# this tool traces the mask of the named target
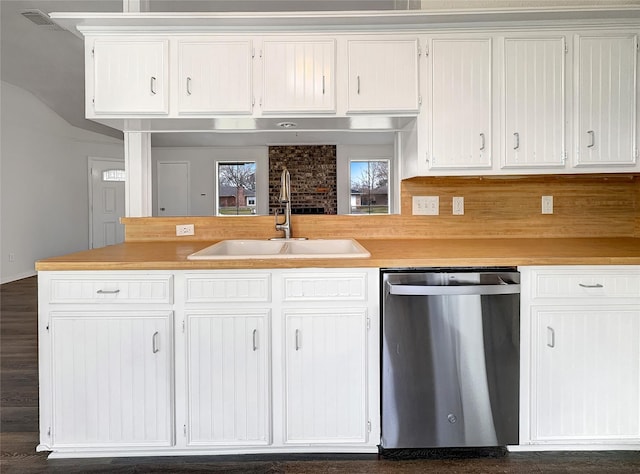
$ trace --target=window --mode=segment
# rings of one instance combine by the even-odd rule
[[[126,177],[125,170],[123,169],[110,169],[102,171],[102,181],[109,181],[124,182]]]
[[[256,214],[256,207],[257,203],[256,194],[256,162],[252,161],[248,162],[228,162],[218,161],[217,166],[217,215],[249,215]]]
[[[376,159],[374,160],[350,160],[349,166],[350,180],[350,214],[389,214],[389,169],[390,163],[388,159]]]

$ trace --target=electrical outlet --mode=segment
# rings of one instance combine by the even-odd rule
[[[439,196],[413,196],[412,201],[412,215],[439,215]]]
[[[15,262],[15,253],[11,252],[8,255],[8,261],[11,262]]]
[[[452,214],[455,215],[464,215],[464,197],[453,197],[452,204]]]
[[[183,225],[176,225],[176,236],[185,236],[194,235],[194,225],[192,224],[185,224]]]
[[[544,214],[553,214],[553,196],[542,196],[541,205],[541,213]]]

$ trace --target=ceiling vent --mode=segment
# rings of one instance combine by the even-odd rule
[[[59,28],[50,18],[47,14],[37,9],[32,9],[20,12],[23,16],[35,24],[39,26],[47,26],[52,27]]]

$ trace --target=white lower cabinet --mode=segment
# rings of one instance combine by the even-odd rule
[[[188,446],[233,445],[267,445],[270,441],[269,372],[270,349],[269,310],[246,309],[220,312],[204,311],[187,311],[185,316],[187,345]]]
[[[377,269],[300,269],[292,270],[256,270],[39,272],[40,451],[53,451],[53,457],[308,452],[376,452],[380,437],[379,406],[379,297]]]
[[[126,311],[55,311],[50,314],[52,405],[50,434],[52,447],[134,447],[171,446],[173,437],[171,384],[172,342],[172,312]]]
[[[616,441],[633,440],[640,443],[640,349],[640,306],[598,306],[571,308],[561,306],[533,307],[532,314],[534,329],[534,383],[533,390],[535,402],[532,411],[535,429],[532,433],[532,439],[538,441]]]
[[[342,310],[337,308],[321,311],[285,310],[286,398],[286,443],[341,443],[366,442],[367,429],[366,310]]]
[[[522,267],[523,299],[522,326],[523,330],[522,375],[521,445],[546,446],[554,450],[560,446],[599,446],[603,449],[615,448],[640,449],[640,266],[571,267]]]

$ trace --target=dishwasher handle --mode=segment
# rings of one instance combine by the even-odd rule
[[[520,294],[520,284],[500,284],[494,285],[488,284],[439,286],[441,285],[419,285],[397,284],[387,283],[389,294],[394,295],[419,296],[452,295],[489,295],[512,294]]]

